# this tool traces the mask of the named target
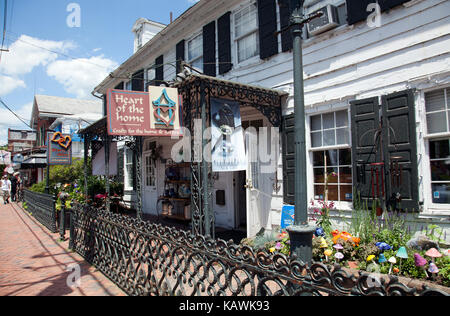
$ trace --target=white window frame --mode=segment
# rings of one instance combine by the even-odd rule
[[[338,107],[328,110],[315,113],[309,113],[306,118],[306,144],[308,153],[307,158],[307,165],[309,166],[307,169],[308,179],[313,179],[308,182],[308,193],[309,201],[314,201],[316,206],[319,200],[315,199],[315,186],[316,184],[314,180],[314,163],[313,158],[314,152],[336,150],[349,149],[353,152],[351,137],[351,116],[350,109],[347,104],[347,107]],[[348,144],[344,144],[331,146],[312,147],[311,132],[311,118],[318,115],[321,115],[323,120],[323,115],[339,112],[341,111],[347,111],[349,142]],[[328,202],[332,201],[335,205],[335,209],[352,211],[353,207],[353,201],[344,201],[346,200],[337,201],[329,200]],[[344,185],[353,187],[353,183],[342,183],[332,183],[328,185],[337,185],[339,186]],[[353,176],[353,164],[349,165],[343,165],[339,167],[350,167]],[[339,188],[338,195],[340,199],[340,190]],[[352,193],[352,199],[354,199],[353,192]],[[323,129],[323,121],[322,122],[322,131]]]
[[[235,56],[236,64],[241,65],[245,65],[250,62],[251,62],[257,58],[259,61],[259,31],[258,10],[256,2],[253,1],[242,7],[237,10],[232,14],[233,18],[232,24],[233,28],[232,32],[233,36],[233,40],[235,48],[234,51]],[[256,11],[256,26],[252,28],[246,30],[246,32],[238,36],[236,31],[237,25],[237,20],[236,16],[243,11],[248,9],[252,6],[254,6]],[[255,34],[256,40],[256,50],[255,55],[242,60],[240,60],[239,49],[239,42]]]
[[[134,190],[133,183],[133,155],[133,151],[129,148],[125,146],[124,149],[124,190],[128,191],[132,191]],[[131,165],[131,175],[128,169]],[[130,155],[130,161],[128,160],[129,156],[127,155]],[[130,180],[131,182],[131,187],[130,184]]]
[[[198,33],[188,40],[186,46],[186,50],[187,62],[196,69],[200,71],[201,72],[203,72],[204,65],[203,64],[203,35],[202,33]],[[194,41],[198,40],[201,44],[200,43],[201,54],[200,54],[191,58],[190,53],[190,44],[194,42]],[[201,61],[201,62],[199,66],[195,67],[195,62]]]
[[[449,131],[441,133],[428,133],[428,126],[425,94],[431,92],[440,90],[444,90],[445,100],[447,102],[446,109],[450,108],[450,101],[447,97],[447,93],[450,89],[450,86],[435,87],[422,90],[420,94],[420,101],[422,110],[421,120],[423,122],[423,130],[424,154],[425,156],[423,162],[423,197],[425,209],[424,214],[433,214],[440,215],[438,214],[448,215],[450,212],[450,203],[433,203],[433,197],[432,184],[437,182],[432,181],[431,172],[430,143],[430,141],[448,139],[450,138],[450,126]]]

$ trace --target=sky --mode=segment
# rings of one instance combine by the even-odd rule
[[[6,30],[3,48],[10,51],[0,53],[0,98],[13,112],[0,103],[0,145],[6,145],[8,128],[17,129],[31,129],[21,121],[29,124],[34,96],[39,94],[82,99],[93,99],[91,92],[105,77],[133,54],[134,38],[131,29],[137,19],[142,17],[164,24],[169,24],[171,11],[175,20],[198,0],[172,0],[168,1],[150,0],[0,0],[0,29],[4,28],[4,11],[6,2]]]

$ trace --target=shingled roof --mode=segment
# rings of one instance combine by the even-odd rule
[[[31,122],[33,125],[33,121],[38,115],[46,117],[59,117],[65,115],[73,115],[85,113],[97,113],[102,116],[103,112],[103,104],[101,100],[84,100],[52,96],[40,95],[36,95],[34,101],[32,113],[31,118]]]

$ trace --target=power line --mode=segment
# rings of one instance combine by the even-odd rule
[[[24,124],[28,127],[32,129],[34,129],[27,123],[26,122],[26,121],[15,113],[0,97],[0,103],[9,111]]]

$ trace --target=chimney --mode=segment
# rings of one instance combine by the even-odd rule
[[[173,21],[173,12],[170,12],[170,25]]]

